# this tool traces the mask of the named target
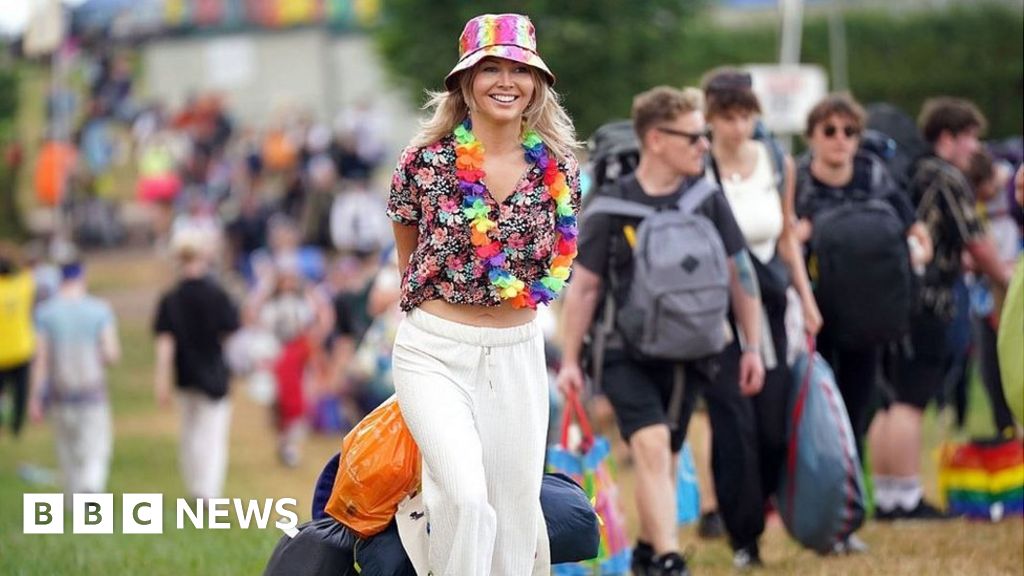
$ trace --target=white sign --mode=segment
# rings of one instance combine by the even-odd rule
[[[764,123],[769,130],[779,134],[803,133],[807,116],[813,106],[826,96],[828,90],[826,73],[821,67],[810,65],[749,65],[744,67],[751,73],[754,91],[760,101]]]
[[[250,40],[239,38],[226,38],[211,41],[205,52],[206,85],[223,89],[248,87],[252,82],[255,70],[255,52],[253,44]]]
[[[38,56],[52,53],[58,49],[64,38],[67,24],[64,10],[58,0],[48,0],[36,4],[29,20],[23,36],[23,50],[27,56]],[[10,9],[4,6],[4,12]]]

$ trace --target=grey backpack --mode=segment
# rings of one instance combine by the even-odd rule
[[[703,177],[684,192],[675,209],[657,209],[643,204],[605,195],[595,198],[587,210],[587,215],[599,213],[643,219],[636,232],[636,241],[633,249],[634,269],[626,301],[620,310],[606,310],[606,321],[613,320],[626,346],[644,358],[672,361],[690,361],[719,353],[727,343],[726,315],[729,307],[729,272],[727,256],[721,239],[712,221],[694,211],[706,200],[718,191],[717,185]]]

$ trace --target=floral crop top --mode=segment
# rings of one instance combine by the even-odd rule
[[[497,306],[503,301],[485,274],[485,263],[474,253],[469,224],[461,209],[462,198],[455,170],[456,155],[453,136],[447,136],[436,143],[425,147],[407,147],[402,153],[392,179],[387,210],[388,217],[399,224],[419,226],[419,241],[402,279],[401,309],[408,311],[429,300],[440,299],[450,303]],[[541,169],[534,165],[529,168],[508,198],[499,204],[489,193],[484,198],[497,216],[498,238],[505,249],[509,271],[528,284],[544,276],[555,251],[555,200],[548,194]],[[579,170],[575,157],[570,157],[558,163],[559,170],[564,173],[572,196],[571,203],[575,214],[580,208]]]

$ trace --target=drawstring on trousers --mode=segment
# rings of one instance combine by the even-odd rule
[[[492,347],[488,346],[483,347],[484,355],[484,368],[488,384],[492,391],[494,390],[492,377],[491,376],[491,351]]]

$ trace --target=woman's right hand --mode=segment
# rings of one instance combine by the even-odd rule
[[[581,367],[577,362],[563,363],[557,378],[558,388],[563,397],[568,397],[570,393],[581,395],[583,389],[584,379]]]

